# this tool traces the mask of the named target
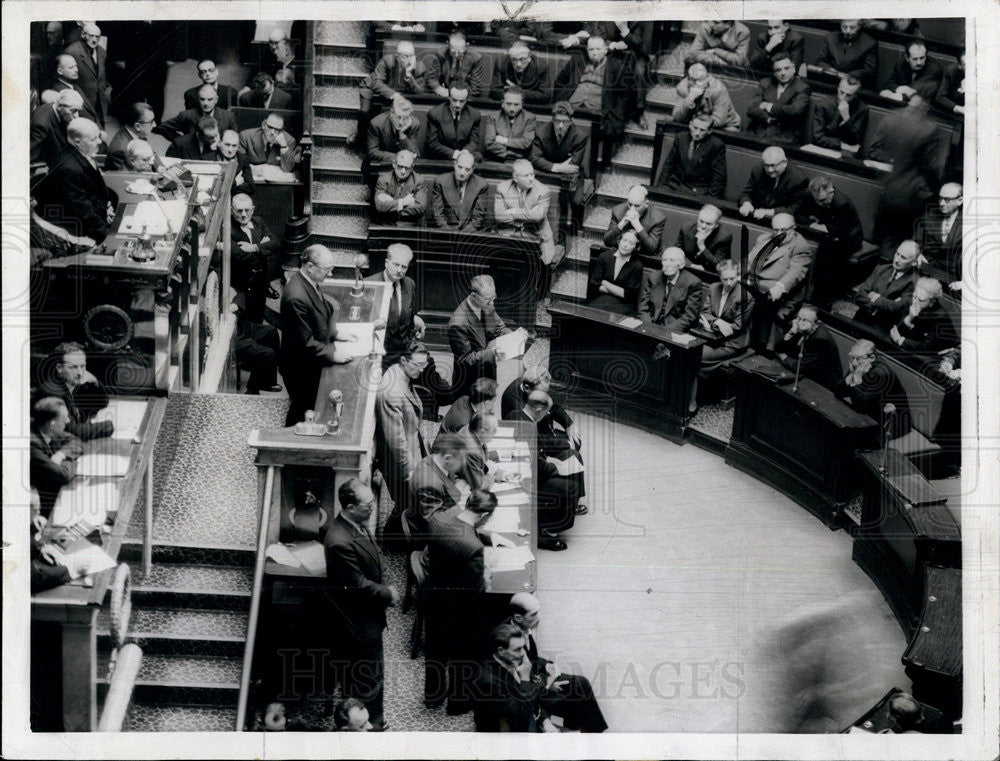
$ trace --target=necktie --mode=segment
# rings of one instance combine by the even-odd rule
[[[464,202],[464,197],[467,185],[467,183],[461,183],[459,186],[459,190],[460,202]]]
[[[949,216],[944,219],[942,223],[942,234],[941,232],[942,242],[947,240],[949,234],[954,221],[954,216]]]
[[[776,89],[776,96],[775,100],[779,100],[785,89],[785,85],[778,85]]]
[[[393,284],[393,292],[390,307],[391,305],[391,317],[393,318],[392,322],[398,322],[399,316],[401,312],[401,294],[398,280],[397,282]]]
[[[96,47],[92,52],[92,58],[96,68],[98,64],[98,53]]]
[[[733,289],[723,289],[722,295],[721,297],[719,311],[720,309],[720,315],[725,311],[725,307],[728,299]]]
[[[687,152],[687,158],[689,162],[692,160],[696,146],[696,142],[693,140],[691,140]]]

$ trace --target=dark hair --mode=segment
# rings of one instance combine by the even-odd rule
[[[491,419],[496,420],[496,415],[491,412],[478,412],[472,416],[469,425],[470,432],[474,433],[478,433],[485,429]]]
[[[477,404],[497,397],[498,387],[497,381],[489,378],[478,378],[472,385],[469,394],[469,401],[473,404]]]
[[[259,92],[263,92],[266,85],[274,83],[274,79],[268,72],[259,72],[252,80],[252,89]]]
[[[150,105],[144,102],[137,102],[130,105],[127,110],[126,118],[124,123],[129,124],[133,124],[142,120],[142,118],[147,112],[155,115]]]
[[[350,722],[350,711],[357,709],[366,709],[365,705],[360,699],[353,698],[347,698],[339,702],[335,708],[333,716],[335,726],[339,731],[349,726]]]
[[[564,100],[558,101],[552,106],[552,116],[564,115],[571,118],[572,118],[574,111],[574,107],[567,101]]]
[[[467,40],[467,36],[465,31],[463,28],[456,26],[450,30],[448,34],[449,38],[456,36],[461,36],[465,40]]]
[[[772,56],[771,61],[772,66],[776,63],[783,60],[789,60],[794,64],[790,54],[784,51],[780,51]]]
[[[519,87],[515,85],[512,85],[504,88],[504,97],[508,94],[515,94],[521,96],[522,101],[524,101],[524,91]]]
[[[340,486],[338,490],[338,499],[342,508],[346,508],[350,506],[358,503],[358,488],[364,486],[363,482],[356,478],[351,478]]]
[[[431,454],[446,454],[457,455],[465,450],[465,442],[459,435],[451,433],[442,433],[437,436],[432,445],[431,450]]]
[[[201,135],[213,130],[218,130],[219,125],[215,117],[199,117],[197,124],[197,129]]]
[[[470,87],[468,81],[464,80],[455,80],[450,83],[448,88],[450,93],[451,89],[456,89],[463,90],[469,93]],[[461,33],[464,35],[464,32]]]
[[[429,355],[429,351],[425,344],[416,340],[410,340],[406,345],[402,355],[404,357],[411,360],[415,354],[425,354]]]
[[[32,419],[38,427],[42,427],[58,417],[60,410],[66,407],[65,403],[61,398],[53,396],[49,396],[38,399],[32,407],[31,412]]]
[[[515,638],[523,638],[524,634],[520,628],[512,624],[500,624],[491,632],[490,639],[493,652],[500,648],[507,649],[510,645],[510,641]]]
[[[497,496],[491,492],[483,489],[473,489],[470,493],[465,505],[465,509],[481,514],[491,514],[497,506],[498,502]]]
[[[51,355],[53,359],[59,362],[62,362],[67,354],[74,353],[86,353],[82,345],[76,342],[69,341],[67,342],[63,342],[56,346]]]

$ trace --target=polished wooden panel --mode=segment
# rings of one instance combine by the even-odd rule
[[[962,570],[926,564],[923,566],[925,591],[918,629],[902,658],[907,674],[913,681],[913,694],[917,699],[940,708],[946,715],[954,717],[962,715],[963,650],[962,595]]]

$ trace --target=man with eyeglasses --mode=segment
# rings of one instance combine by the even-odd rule
[[[490,275],[478,275],[471,280],[471,294],[456,308],[449,321],[447,331],[449,344],[454,357],[452,388],[454,398],[469,394],[473,383],[479,378],[484,377],[497,380],[497,362],[502,361],[505,355],[495,347],[496,338],[511,332],[494,308],[497,295],[494,280]]]
[[[148,142],[156,122],[152,109],[146,103],[135,103],[129,107],[126,118],[110,142],[107,153],[104,168],[106,172],[126,168],[126,150],[129,143],[134,140],[139,140]],[[160,166],[162,162],[154,153],[153,167]]]
[[[219,72],[214,61],[210,60],[204,60],[197,63],[197,73],[203,84],[184,91],[184,104],[186,109],[194,109],[199,107],[199,91],[202,85],[210,85],[216,91],[218,103],[222,108],[230,109],[238,105],[238,95],[236,90],[228,85],[218,83]]]
[[[953,182],[942,185],[938,197],[938,206],[927,210],[918,222],[916,239],[927,262],[927,272],[949,283],[951,290],[961,289],[962,267],[962,222],[963,186]]]
[[[680,124],[687,123],[698,115],[710,117],[712,127],[734,132],[740,129],[741,119],[732,102],[730,94],[721,81],[710,75],[705,64],[693,62],[688,64],[686,76],[677,84],[677,100],[672,110],[671,119]]]
[[[836,395],[851,405],[857,411],[880,423],[880,429],[885,433],[887,442],[905,436],[911,429],[911,418],[908,396],[896,374],[880,356],[871,340],[861,339],[852,346],[848,354],[849,367],[845,376],[840,378],[833,390]],[[885,412],[888,405],[894,410],[890,413]]]
[[[397,96],[392,102],[391,108],[372,119],[368,128],[366,152],[370,163],[392,162],[399,151],[405,149],[410,151],[418,157],[426,151],[426,130],[422,120],[414,116],[412,102],[401,96]]]
[[[250,88],[245,90],[239,95],[238,104],[244,107],[266,109],[291,109],[293,102],[292,95],[276,86],[274,78],[266,72],[259,72],[252,80]]]
[[[552,89],[547,67],[539,65],[531,53],[527,44],[519,41],[511,45],[505,58],[498,58],[493,72],[490,99],[496,101],[501,100],[506,89],[511,87],[519,89],[523,94],[524,101],[528,103],[549,103],[552,98]]]
[[[237,124],[231,111],[218,106],[218,94],[212,85],[202,85],[198,90],[198,106],[194,108],[185,110],[168,120],[153,128],[153,132],[172,140],[180,136],[194,132],[200,119],[208,117],[215,119],[220,132],[231,129],[237,131]]]
[[[279,369],[289,393],[290,403],[285,425],[290,426],[302,421],[306,411],[314,409],[321,373],[324,367],[350,362],[352,357],[337,347],[337,342],[356,341],[358,336],[338,333],[336,322],[340,310],[338,302],[320,290],[320,285],[332,274],[336,261],[332,251],[320,244],[313,244],[303,251],[301,268],[291,276],[283,289],[280,307],[282,340],[279,355]]]
[[[467,97],[478,98],[487,95],[490,73],[487,67],[487,60],[480,54],[473,50],[469,50],[465,30],[456,27],[450,32],[448,46],[439,54],[430,60],[427,78],[427,89],[442,98],[450,98],[452,89],[459,83],[464,84],[467,91]]]
[[[372,222],[376,224],[412,227],[421,225],[427,208],[427,187],[423,179],[413,171],[416,157],[411,151],[405,149],[398,152],[393,160],[392,170],[379,175],[376,184],[373,202]]]
[[[218,143],[219,160],[236,161],[236,170],[233,183],[232,192],[235,193],[239,192],[251,196],[255,195],[255,184],[249,161],[245,153],[240,150],[239,134],[232,130],[227,130],[222,134]]]
[[[790,165],[782,148],[772,145],[762,152],[762,162],[753,168],[746,184],[739,197],[739,214],[744,217],[752,215],[754,219],[760,220],[772,217],[777,213],[785,212],[795,214],[808,188],[808,179],[795,165]]]
[[[279,114],[270,112],[259,128],[248,129],[240,132],[240,145],[251,165],[267,164],[281,167],[284,172],[291,172],[300,158],[300,153],[296,148],[296,139],[284,129],[284,118]]]
[[[245,314],[248,321],[259,324],[264,321],[265,303],[268,296],[275,298],[279,295],[268,285],[280,271],[280,242],[273,237],[267,225],[260,216],[254,215],[255,207],[252,199],[244,193],[238,193],[232,197],[231,206],[232,217],[230,258],[232,265],[232,284],[234,289],[245,294],[246,303]]]
[[[467,105],[470,94],[469,83],[455,82],[448,91],[448,100],[430,110],[426,117],[428,158],[455,159],[461,150],[468,150],[478,159],[483,158],[480,149],[480,138],[482,126],[482,118],[479,111]]]
[[[67,126],[80,115],[85,101],[78,91],[67,89],[59,93],[58,100],[54,103],[41,105],[32,115],[30,125],[30,159],[31,163],[44,162],[49,168],[51,172],[68,153],[70,149],[67,133]]]
[[[107,55],[105,49],[100,46],[101,30],[96,24],[87,21],[81,29],[81,39],[69,45],[64,52],[76,60],[79,75],[77,83],[84,97],[97,117],[95,121],[102,129],[109,112],[111,87],[108,82],[106,63]]]
[[[64,53],[55,56],[55,76],[50,89],[59,92],[68,89],[76,90],[83,98],[84,94],[79,85],[79,67],[74,57]],[[81,115],[97,123],[97,114],[90,102],[84,96],[84,103]]]
[[[807,134],[811,88],[802,78],[798,77],[795,64],[788,53],[778,53],[771,61],[773,74],[761,80],[747,110],[748,131],[767,142],[779,142],[798,146],[805,143]]]
[[[780,341],[775,345],[775,352],[782,365],[791,372],[799,371],[801,377],[806,377],[832,391],[842,379],[842,370],[837,345],[829,331],[820,321],[817,308],[809,304],[803,304],[799,309],[796,316]]]
[[[772,348],[775,338],[771,333],[777,322],[779,330],[784,330],[784,324],[797,309],[803,300],[805,287],[813,256],[812,246],[795,230],[795,219],[790,213],[776,213],[771,220],[772,234],[764,233],[760,235],[748,256],[748,284],[753,291],[757,306],[751,340],[755,349]]]

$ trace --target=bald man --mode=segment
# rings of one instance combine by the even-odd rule
[[[408,40],[402,40],[397,43],[395,53],[388,53],[379,60],[371,74],[359,85],[359,97],[360,101],[358,135],[359,142],[364,142],[368,133],[372,110],[378,112],[383,106],[394,103],[397,98],[413,95],[420,95],[426,92],[426,82],[427,70],[424,64],[417,59],[413,43]],[[423,133],[420,148],[423,148]],[[400,145],[396,150],[403,147],[411,147]]]
[[[693,222],[680,228],[675,246],[683,250],[690,266],[714,272],[718,264],[729,259],[732,251],[733,236],[721,227],[722,211],[712,204],[707,204],[699,210],[698,218]]]
[[[770,146],[762,152],[762,162],[753,168],[746,184],[739,197],[739,214],[745,217],[751,216],[755,219],[765,220],[780,212],[790,212],[794,214],[808,191],[808,178],[794,166],[790,165],[783,149],[776,146]]]
[[[56,56],[54,61],[55,71],[55,76],[51,84],[51,89],[57,92],[61,92],[67,89],[75,90],[85,99],[81,115],[97,123],[97,114],[90,102],[85,98],[82,90],[79,85],[79,67],[75,58],[69,54],[63,53]]]
[[[629,189],[626,201],[612,208],[612,218],[603,239],[606,246],[616,248],[623,231],[632,230],[638,237],[638,254],[646,256],[655,256],[660,253],[662,232],[666,222],[666,216],[649,204],[647,189],[641,185],[634,185]]]
[[[776,330],[782,332],[804,298],[805,287],[813,258],[812,246],[795,230],[795,218],[789,213],[776,213],[771,220],[772,233],[761,234],[748,256],[748,284],[752,290],[757,305],[751,341],[756,349],[771,347],[778,336],[773,334]]]
[[[30,130],[30,162],[44,162],[50,169],[54,169],[69,152],[69,144],[67,136],[67,126],[80,115],[84,105],[84,101],[80,93],[72,89],[66,89],[58,94],[58,99],[54,103],[41,105],[31,117]]]
[[[912,240],[905,240],[898,246],[891,263],[877,265],[867,279],[853,289],[853,298],[859,309],[854,318],[858,321],[877,327],[886,332],[897,322],[911,302],[913,289],[917,278],[917,261],[921,252],[918,244]]]
[[[64,52],[76,60],[79,75],[77,83],[84,97],[97,117],[95,121],[102,129],[109,110],[111,89],[107,78],[106,61],[107,55],[105,49],[100,45],[101,29],[90,21],[83,25],[81,32],[81,39],[69,45]]]
[[[963,187],[957,183],[946,183],[940,187],[937,207],[930,207],[918,221],[916,238],[924,257],[928,260],[929,273],[951,284],[952,290],[956,290],[962,278],[962,247],[963,243],[962,224]]]
[[[126,146],[124,154],[125,158],[125,163],[124,168],[130,171],[139,172],[150,172],[155,170],[157,158],[151,146],[144,140],[136,139],[129,142]]]
[[[663,251],[661,258],[661,270],[644,279],[638,309],[639,316],[643,321],[664,326],[668,330],[677,333],[685,333],[696,324],[701,310],[703,294],[702,282],[697,276],[685,271],[686,259],[684,251],[676,247],[669,247]]]
[[[163,136],[171,141],[183,135],[195,132],[200,119],[208,117],[215,119],[220,133],[229,130],[238,130],[235,118],[231,112],[224,108],[218,106],[219,95],[213,86],[205,84],[198,89],[198,107],[185,110],[154,128],[154,132]]]

